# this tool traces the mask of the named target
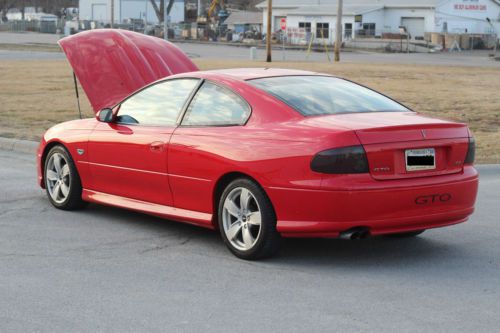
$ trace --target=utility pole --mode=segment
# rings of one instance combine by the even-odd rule
[[[342,40],[342,16],[343,2],[342,0],[338,0],[337,18],[336,27],[336,34],[334,50],[334,61],[339,63],[340,59],[340,51]]]
[[[145,0],[145,6],[144,23],[144,34],[147,34],[147,24],[148,8],[148,0]]]
[[[111,2],[111,22],[110,27],[113,28],[114,28],[114,0],[110,0]]]
[[[491,21],[491,20],[488,16],[486,19],[490,26],[491,26],[492,30],[495,34],[495,41],[493,54],[492,56],[496,58],[497,50],[497,46],[499,42],[498,33],[495,27]]]
[[[268,0],[267,15],[267,27],[266,38],[267,62],[271,62],[272,61],[271,52],[271,40],[272,38],[271,33],[271,29],[272,9],[272,0]]]
[[[21,16],[22,21],[25,21],[25,0],[23,0],[22,3],[22,8],[21,12],[22,18]]]
[[[164,22],[164,40],[168,40],[168,21],[167,4],[167,0],[164,0],[164,4],[163,11],[164,14],[163,18]]]

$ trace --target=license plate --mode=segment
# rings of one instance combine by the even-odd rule
[[[435,161],[435,148],[426,148],[424,149],[409,149],[405,151],[406,166],[406,170],[409,171],[430,170],[436,168]]]

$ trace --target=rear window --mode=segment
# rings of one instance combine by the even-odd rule
[[[250,80],[249,83],[273,95],[292,107],[305,116],[326,115],[344,113],[377,112],[409,111],[406,107],[372,90],[342,79],[324,76],[282,76]]]

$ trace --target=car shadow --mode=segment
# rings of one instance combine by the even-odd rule
[[[334,268],[364,269],[376,266],[381,267],[403,268],[408,266],[435,265],[461,255],[464,250],[459,243],[450,242],[430,237],[432,230],[417,237],[400,239],[384,237],[375,237],[355,241],[336,239],[284,239],[281,250],[275,257],[255,262],[247,262],[259,265],[279,267],[295,267],[323,269]],[[132,211],[111,207],[92,204],[78,214],[87,214],[93,219],[97,214],[100,220],[105,220],[109,223],[118,223],[132,229],[139,229],[144,233],[151,233],[152,237],[176,237],[190,240],[191,245],[201,250],[197,252],[207,256],[222,257],[231,260],[237,260],[225,247],[218,232],[187,224],[168,220]]]

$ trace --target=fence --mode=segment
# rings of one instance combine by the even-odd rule
[[[32,32],[49,33],[53,33],[62,32],[66,21],[58,19],[60,20],[52,21],[24,20],[20,20],[10,21],[0,24],[0,31],[25,32],[29,31]]]
[[[417,47],[428,47],[432,45],[448,49],[455,47],[466,50],[483,49],[492,49],[498,39],[497,34],[456,34],[426,33],[422,36],[416,36],[401,34],[399,31],[363,29],[357,30],[345,29],[342,34],[342,41],[350,46],[356,47],[379,48],[384,48],[390,51],[404,51],[408,49],[408,44],[412,45],[411,52]],[[293,28],[289,27],[285,32],[279,31],[274,34],[274,38],[282,42],[284,37],[287,44],[296,45],[320,45],[333,46],[335,41],[336,29],[317,29],[313,31],[309,28]]]

